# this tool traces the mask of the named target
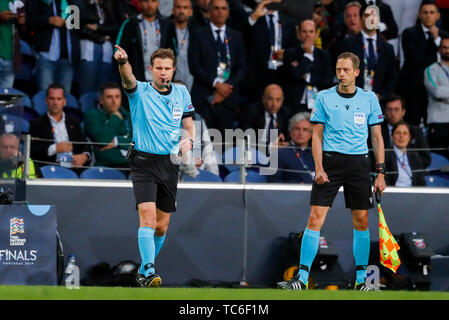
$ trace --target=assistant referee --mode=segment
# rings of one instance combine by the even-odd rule
[[[299,272],[292,280],[277,283],[279,288],[290,290],[300,290],[307,289],[310,269],[318,250],[320,232],[328,212],[340,187],[343,186],[346,207],[351,209],[353,226],[353,250],[356,266],[356,273],[355,290],[367,291],[366,280],[366,269],[369,257],[370,241],[370,236],[368,228],[368,209],[373,207],[370,173],[370,163],[367,142],[369,129],[371,130],[372,142],[376,161],[377,177],[374,183],[374,192],[378,191],[382,193],[386,186],[385,182],[384,147],[380,125],[383,120],[383,115],[377,98],[375,94],[355,86],[355,79],[360,74],[358,57],[352,53],[346,52],[337,57],[336,74],[339,82],[337,86],[321,91],[317,97],[310,120],[314,125],[312,143],[312,149],[316,171],[315,180],[312,187],[310,204],[311,209],[307,227],[304,231],[301,246]]]
[[[116,46],[115,58],[119,66],[119,70],[125,91],[129,100],[133,130],[134,151],[129,160],[134,193],[140,220],[140,227],[138,231],[138,244],[142,262],[136,277],[138,283],[143,287],[159,287],[162,282],[161,277],[155,273],[154,261],[164,242],[167,229],[169,224],[171,212],[176,211],[176,199],[178,175],[178,165],[173,160],[177,158],[179,151],[183,153],[187,152],[193,148],[194,134],[194,112],[187,86],[171,83],[175,69],[175,55],[171,49],[159,49],[152,54],[150,69],[153,81],[149,82],[143,82],[137,81],[128,62],[128,56],[122,48]],[[181,140],[181,127],[185,130],[186,136]]]

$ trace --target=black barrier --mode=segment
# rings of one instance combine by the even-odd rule
[[[220,184],[213,185],[189,184],[180,184],[177,197],[178,205],[177,212],[173,214],[165,243],[156,261],[156,267],[166,285],[183,285],[193,278],[208,281],[240,281],[246,271],[248,285],[271,285],[282,279],[285,239],[290,232],[303,230],[307,222],[309,211],[310,186],[246,185],[247,232],[245,237],[245,215],[242,185]],[[86,276],[87,269],[100,262],[106,262],[111,265],[127,260],[140,262],[137,241],[138,215],[135,206],[131,182],[48,181],[37,180],[27,182],[27,199],[34,204],[55,204],[58,209],[58,228],[63,242],[65,256],[75,253],[82,278]],[[428,240],[437,254],[448,255],[449,239],[447,235],[449,195],[448,189],[389,188],[382,198],[384,213],[391,231],[396,234],[418,231],[428,235]],[[350,212],[345,206],[343,193],[339,192],[322,230],[338,253],[338,260],[347,279],[353,279],[354,261],[352,250],[353,231]],[[369,222],[371,241],[378,241],[378,211],[374,208],[369,211]],[[247,263],[244,271],[244,256]],[[244,250],[245,241],[247,245],[246,254]]]

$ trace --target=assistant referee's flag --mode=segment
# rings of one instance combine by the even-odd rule
[[[379,240],[380,260],[381,264],[388,268],[396,273],[401,263],[399,256],[397,252],[400,248],[398,244],[388,228],[380,203],[380,194],[376,192],[376,198],[378,210],[379,218]]]

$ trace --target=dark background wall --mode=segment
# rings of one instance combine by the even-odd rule
[[[247,282],[252,285],[269,285],[281,279],[285,261],[286,238],[291,231],[303,231],[308,219],[310,186],[278,186],[265,190],[268,185],[247,185],[245,189],[237,184],[233,190],[229,184],[218,184],[212,189],[193,184],[181,184],[178,193],[178,210],[172,217],[165,244],[156,262],[156,268],[166,284],[177,285],[184,284],[191,279],[231,281],[240,281],[245,272]],[[64,183],[54,182],[49,185],[44,181],[33,181],[27,187],[27,198],[31,204],[56,204],[58,227],[66,256],[75,253],[82,278],[89,267],[103,261],[113,265],[125,260],[140,261],[137,243],[138,216],[135,206],[131,183],[92,183],[86,182]],[[428,243],[438,254],[449,255],[449,189],[399,189],[390,188],[381,201],[390,230],[395,234],[416,231],[424,233]],[[349,210],[345,209],[343,193],[339,192],[322,230],[339,254],[339,261],[347,277],[352,277],[354,262],[352,252],[352,225]],[[374,207],[369,214],[371,240],[378,240],[378,226],[377,211]],[[424,190],[433,193],[419,193]]]

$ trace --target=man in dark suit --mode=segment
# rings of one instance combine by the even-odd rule
[[[375,19],[374,16],[378,14],[375,10],[371,10],[365,5],[360,8],[360,14],[362,25],[362,30],[359,34],[347,38],[343,41],[342,52],[348,51],[357,55],[360,60],[360,74],[356,81],[356,85],[367,90],[375,92],[379,100],[390,95],[396,84],[398,71],[393,47],[387,42],[383,38],[368,21]]]
[[[135,76],[138,81],[151,81],[152,77],[149,68],[151,61],[151,56],[153,52],[160,48],[168,48],[169,46],[167,35],[168,21],[157,18],[157,12],[159,5],[159,0],[139,0],[139,5],[142,11],[138,16],[130,18],[124,21],[117,37],[116,44],[126,51]]]
[[[380,0],[358,0],[363,5],[368,6],[370,5],[377,6],[379,10],[379,26],[380,33],[386,41],[387,40],[394,39],[398,37],[398,27],[396,22],[394,18],[393,11],[389,5]]]
[[[295,25],[291,19],[277,11],[272,11],[267,9],[268,1],[262,1],[250,16],[247,23],[247,32],[245,32],[245,39],[248,44],[248,68],[245,80],[245,87],[250,101],[254,101],[258,99],[267,85],[271,83],[276,83],[283,87],[285,83],[285,71],[283,59],[285,49],[296,46],[297,42],[295,31]]]
[[[192,34],[188,54],[189,65],[190,71],[194,77],[194,82],[191,93],[193,103],[196,109],[203,117],[208,127],[218,129],[224,135],[225,129],[232,129],[235,114],[239,104],[238,88],[242,81],[246,68],[244,43],[240,33],[227,27],[226,22],[229,15],[229,7],[226,0],[211,0],[209,7],[210,25],[197,29]]]
[[[385,121],[381,124],[384,143],[386,149],[393,147],[392,133],[392,129],[394,125],[402,121],[406,112],[403,99],[400,96],[393,94],[385,99]],[[421,158],[424,167],[428,167],[431,161],[431,157],[428,150],[429,146],[426,138],[423,133],[422,129],[418,126],[413,125],[409,125],[411,137],[410,144],[407,148],[414,149],[424,149],[423,151],[419,151],[418,154]]]
[[[91,158],[90,149],[85,136],[82,132],[79,122],[75,119],[64,114],[63,108],[66,104],[65,92],[63,86],[52,84],[47,90],[46,101],[48,112],[30,123],[30,133],[33,138],[45,139],[46,141],[33,140],[31,144],[31,157],[35,160],[54,163],[59,163],[63,166],[70,167],[78,167],[87,165]],[[78,144],[74,142],[81,142],[84,144]]]
[[[283,106],[284,96],[282,88],[276,84],[270,84],[265,89],[261,101],[250,105],[245,108],[241,114],[240,124],[240,128],[244,131],[248,129],[252,129],[256,131],[257,143],[269,145],[270,141],[270,137],[269,130],[274,129],[278,129],[278,139],[281,143],[286,141],[286,137],[288,136],[288,119],[289,115],[287,109]],[[262,136],[258,136],[258,130],[260,129],[264,130]]]
[[[427,107],[428,101],[427,92],[424,85],[424,72],[425,68],[437,61],[437,55],[438,49],[441,39],[436,23],[440,16],[438,8],[432,0],[424,0],[420,6],[418,17],[419,21],[415,26],[405,29],[402,35],[402,44],[404,55],[404,63],[399,78],[397,90],[405,100],[408,111],[404,119],[411,124],[419,125],[422,117],[426,123],[427,115]]]
[[[329,55],[326,50],[322,50],[314,47],[314,43],[317,37],[317,30],[315,22],[311,20],[304,20],[297,28],[297,37],[300,42],[296,47],[287,49],[284,55],[285,66],[287,71],[288,79],[286,86],[286,103],[291,109],[292,114],[302,111],[309,111],[313,108],[314,96],[321,90],[326,89],[332,86],[333,78],[334,73],[332,69]]]

